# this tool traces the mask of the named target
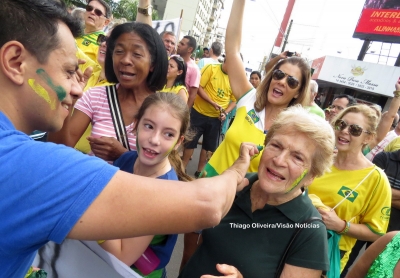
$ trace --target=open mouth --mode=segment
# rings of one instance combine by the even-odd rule
[[[348,144],[350,141],[342,137],[338,137],[338,142],[344,144]]]
[[[276,180],[285,180],[285,178],[283,176],[276,172],[268,168],[267,167],[267,171],[272,178]]]
[[[129,72],[121,71],[120,70],[120,74],[122,77],[131,78],[136,75],[134,74]]]
[[[146,157],[153,158],[159,154],[159,153],[153,150],[147,148],[142,148],[143,152],[143,153]]]
[[[272,94],[274,95],[272,96],[279,97],[283,96],[283,92],[281,90],[277,89],[273,89]]]

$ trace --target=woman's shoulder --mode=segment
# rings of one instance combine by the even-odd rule
[[[237,107],[252,105],[253,107],[256,100],[256,90],[257,89],[253,88],[243,94],[237,101]]]

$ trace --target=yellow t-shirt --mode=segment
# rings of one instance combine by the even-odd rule
[[[258,145],[263,146],[265,139],[264,126],[263,121],[265,117],[265,109],[259,112],[255,112],[254,105],[256,98],[256,90],[253,88],[238,100],[235,119],[225,135],[225,138],[218,147],[204,168],[202,175],[209,177],[215,176],[220,174],[232,165],[239,156],[240,144],[243,142],[252,142]],[[257,172],[262,152],[251,160],[248,172]]]
[[[231,101],[236,102],[236,100],[233,96],[229,81],[228,75],[222,71],[222,65],[218,64],[215,65],[211,64],[202,69],[201,74],[200,86],[204,88],[204,90],[210,98],[213,101],[218,104],[223,108],[226,109]],[[193,108],[198,112],[203,115],[210,117],[219,117],[220,112],[214,108],[214,106],[209,103],[202,98],[198,94],[194,101]]]
[[[332,165],[330,173],[326,173],[322,177],[316,178],[309,188],[308,193],[317,195],[321,200],[324,205],[333,208],[372,171],[368,178],[361,183],[355,191],[334,210],[338,217],[351,223],[364,224],[373,232],[380,235],[385,234],[387,229],[390,215],[391,201],[391,190],[389,182],[385,173],[379,167],[373,166],[359,170],[340,170]],[[355,238],[346,235],[342,235],[339,244],[339,249],[346,252],[341,261],[341,271],[347,263],[352,248],[356,242]]]
[[[385,153],[386,152],[391,152],[396,151],[400,149],[400,137],[398,137],[394,139],[384,148]]]
[[[90,59],[96,63],[97,63],[97,57],[99,46],[97,43],[97,39],[100,34],[106,34],[102,31],[98,31],[92,33],[83,35],[77,38],[76,37],[76,41],[78,48],[82,50]]]
[[[181,89],[182,89],[185,91],[187,98],[188,96],[188,92],[186,86],[183,85],[173,86],[169,88],[166,88],[166,84],[160,92],[169,93],[171,93],[178,94]]]

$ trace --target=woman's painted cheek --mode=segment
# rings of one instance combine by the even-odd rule
[[[298,186],[302,180],[303,180],[306,175],[307,175],[308,171],[306,168],[302,173],[292,184],[287,190],[285,193],[288,193]]]

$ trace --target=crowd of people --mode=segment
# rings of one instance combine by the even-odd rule
[[[110,254],[129,268],[136,275],[154,278],[168,277],[167,268],[179,233],[184,235],[184,248],[179,277],[322,277],[395,277],[398,262],[400,199],[400,128],[398,112],[400,105],[400,77],[387,110],[383,114],[380,107],[358,104],[355,98],[346,94],[335,96],[330,106],[324,110],[314,101],[319,91],[317,82],[311,79],[311,69],[306,60],[286,51],[270,60],[265,67],[265,75],[255,70],[247,77],[240,51],[245,0],[234,0],[227,27],[225,45],[215,42],[203,49],[204,55],[197,63],[191,58],[198,45],[193,36],[184,36],[178,43],[178,35],[168,30],[159,34],[151,27],[150,0],[139,0],[136,22],[113,19],[111,7],[103,0],[88,0],[86,7],[68,11],[61,0],[4,0],[0,6],[0,20],[4,25],[0,31],[0,81],[3,87],[0,97],[0,160],[2,171],[0,193],[5,197],[0,206],[1,216],[0,263],[4,277],[34,277],[38,266],[33,264],[37,251],[53,242],[62,246],[65,239],[94,241],[105,254]],[[198,144],[202,144],[196,173],[187,173],[186,168]],[[150,253],[158,262],[148,271],[142,268],[142,258]],[[47,131],[47,142],[37,142],[28,136],[35,130]],[[360,250],[367,243],[367,250],[357,259]],[[336,251],[339,261],[335,262],[331,250]],[[219,61],[224,51],[224,62]]]

